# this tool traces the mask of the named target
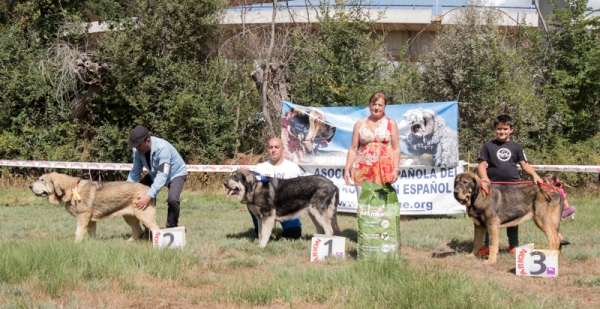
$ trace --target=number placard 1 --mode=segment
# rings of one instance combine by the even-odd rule
[[[520,276],[558,277],[558,258],[560,254],[560,250],[549,250],[535,249],[534,244],[533,243],[522,246],[516,248],[516,274]]]
[[[321,234],[315,234],[312,239],[310,251],[310,261],[325,260],[326,256],[331,255],[342,258],[345,257],[345,237],[335,236],[329,236]]]
[[[154,232],[152,236],[153,247],[156,248],[182,249],[186,244],[185,231],[185,227],[178,227],[174,228],[161,229]]]

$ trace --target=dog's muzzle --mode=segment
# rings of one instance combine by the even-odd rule
[[[227,183],[228,182],[225,182],[223,183],[226,189],[228,189],[227,197],[232,196],[230,195],[235,195],[239,193],[239,189],[235,188],[231,188]]]
[[[31,191],[38,197],[44,197],[48,196],[48,192],[44,191],[43,191],[40,193],[35,191],[34,188],[33,184],[30,184],[29,186]]]
[[[464,197],[466,198],[461,198],[459,197],[457,192],[455,192],[454,195],[455,200],[461,204],[461,205],[465,205],[469,202],[470,196]]]

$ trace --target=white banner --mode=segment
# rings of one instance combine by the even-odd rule
[[[456,202],[453,195],[454,185],[454,179],[457,174],[463,172],[463,163],[457,167],[451,168],[427,167],[408,167],[400,169],[398,179],[392,186],[396,189],[400,206],[401,215],[431,215],[465,213],[465,207]],[[356,189],[354,185],[349,186],[344,183],[343,176],[343,167],[330,167],[302,166],[307,174],[322,175],[333,181],[339,189],[340,193],[340,201],[338,207],[338,212],[347,212],[356,213],[357,201]]]

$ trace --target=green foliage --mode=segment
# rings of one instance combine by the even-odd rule
[[[552,142],[552,147],[548,147],[541,150],[538,157],[533,159],[536,162],[543,162],[543,164],[556,165],[564,164],[575,165],[581,165],[585,166],[590,165],[600,166],[600,155],[597,153],[600,148],[600,133],[597,137],[586,140],[573,143],[567,138],[562,137],[558,137]],[[585,184],[589,183],[593,180],[598,178],[598,173],[591,173],[555,173],[561,180],[573,186],[580,186],[585,189]]]
[[[515,37],[501,31],[497,24],[498,14],[493,10],[470,8],[460,12],[456,25],[446,27],[439,34],[423,61],[423,77],[420,90],[427,101],[444,101],[459,100],[459,134],[461,158],[466,158],[469,151],[476,156],[483,143],[494,138],[493,127],[493,117],[502,114],[510,114],[516,122],[515,130],[512,136],[528,150],[539,147],[539,132],[544,126],[545,109],[542,101],[536,97],[535,81],[531,73],[533,69],[523,53],[519,37]]]
[[[258,115],[258,102],[249,73],[252,63],[226,61],[210,57],[212,40],[219,29],[217,14],[223,2],[219,1],[199,1],[178,0],[121,2],[109,0],[96,1],[74,1],[60,9],[54,1],[43,2],[13,1],[0,9],[0,98],[0,106],[4,112],[0,116],[0,157],[14,159],[58,160],[104,162],[127,162],[131,160],[131,150],[127,148],[126,142],[129,130],[137,124],[147,125],[152,134],[170,140],[189,163],[207,163],[233,156],[236,152],[256,151],[257,140],[263,135],[261,120]],[[64,68],[72,65],[67,58],[49,63],[58,44],[67,44],[72,50],[93,55],[95,61],[103,61],[110,65],[108,75],[98,85],[102,88],[85,107],[85,116],[74,120],[70,104],[76,85],[76,80],[65,79]],[[92,38],[74,28],[82,19],[78,10],[84,7],[87,13],[109,23],[112,30]],[[49,29],[55,33],[67,29],[63,36],[58,37],[49,35]],[[43,29],[35,25],[47,25]]]
[[[76,159],[80,156],[76,153],[82,149],[76,149],[78,137],[78,130],[70,121],[70,109],[52,100],[53,90],[48,81],[44,79],[37,65],[41,60],[48,56],[40,42],[33,37],[27,37],[25,31],[16,25],[0,26],[0,64],[0,108],[3,112],[0,116],[0,134],[2,138],[0,142],[0,157],[15,159],[62,160]]]
[[[207,46],[218,29],[215,20],[219,2],[182,1],[135,2],[130,8],[132,15],[138,18],[122,21],[123,30],[106,33],[99,42],[99,50],[104,59],[113,65],[112,78],[106,85],[103,95],[97,97],[92,108],[93,124],[103,129],[98,136],[98,149],[105,149],[104,156],[121,161],[129,160],[130,152],[124,143],[106,152],[107,143],[116,140],[124,141],[130,128],[137,124],[147,125],[152,134],[169,140],[190,163],[210,163],[248,149],[249,144],[242,145],[242,139],[250,143],[255,140],[255,136],[242,131],[255,126],[257,119],[249,116],[257,113],[256,98],[246,95],[252,84],[248,74],[249,67],[243,63],[228,62],[221,59],[205,60],[206,55],[211,51]],[[111,133],[107,137],[102,133]]]
[[[213,163],[241,152],[261,153],[264,149],[265,127],[258,94],[249,74],[256,68],[254,61],[266,53],[260,46],[269,36],[259,30],[233,33],[221,43],[218,14],[225,3],[220,0],[198,1],[187,0],[131,1],[105,0],[43,1],[7,0],[0,4],[0,129],[0,158],[110,162],[130,162],[132,153],[125,143],[130,129],[138,124],[146,125],[152,133],[173,143],[189,164]],[[272,59],[289,63],[287,91],[292,102],[310,106],[364,106],[372,92],[383,91],[395,103],[460,100],[459,128],[461,159],[470,151],[475,156],[484,142],[493,138],[492,121],[495,115],[508,113],[517,121],[513,138],[525,147],[532,163],[575,164],[595,164],[599,161],[600,85],[599,18],[588,13],[585,0],[570,0],[565,10],[556,10],[550,23],[548,40],[535,29],[522,28],[516,33],[497,27],[497,11],[485,11],[468,8],[461,11],[457,24],[445,26],[425,56],[416,63],[391,59],[382,44],[386,34],[375,27],[379,16],[371,16],[361,0],[348,0],[319,6],[319,22],[310,29],[277,28],[276,49]],[[58,56],[63,51],[91,55],[93,60],[109,64],[97,83],[101,90],[85,103],[83,115],[74,112],[73,96],[88,92],[88,86],[64,74],[71,58]],[[81,30],[84,21],[97,18],[110,24],[110,31],[92,36]],[[591,178],[583,175],[568,180],[579,185]]]
[[[557,116],[561,121],[562,128],[561,133],[571,141],[575,142],[595,137],[600,131],[600,106],[599,102],[600,94],[600,17],[591,14],[585,0],[568,0],[565,9],[554,9],[549,26],[551,50],[547,60],[548,69],[546,77],[548,83],[544,89],[544,93]]]
[[[387,82],[385,72],[393,71],[390,60],[386,58],[382,44],[384,36],[374,30],[375,20],[369,20],[368,13],[360,1],[339,1],[332,5],[325,3],[321,4],[319,14],[319,22],[317,30],[308,36],[299,30],[295,31],[293,43],[296,57],[290,64],[290,75],[291,79],[290,92],[292,99],[295,103],[311,106],[365,106],[373,92],[382,91]]]
[[[84,15],[84,0],[59,1],[55,0],[32,1],[26,0],[4,0],[0,6],[0,25],[18,25],[22,30],[23,36],[29,39],[33,39],[37,43],[45,46],[53,43],[62,32],[58,30],[66,20],[82,20]]]

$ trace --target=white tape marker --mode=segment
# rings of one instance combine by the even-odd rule
[[[9,160],[0,160],[0,166],[21,167],[48,168],[77,169],[104,170],[122,170],[126,171],[131,170],[133,166],[132,164],[118,163],[103,163],[81,162],[68,162],[46,161],[31,161]],[[256,165],[186,165],[189,172],[232,172],[238,169],[254,169]]]
[[[7,160],[1,159],[0,166],[21,167],[50,168],[79,169],[102,170],[131,170],[133,164],[123,163],[103,163],[81,162],[68,162],[46,161],[33,161],[11,160]],[[565,172],[569,172],[600,173],[600,166],[570,165],[531,165],[534,170]],[[232,172],[239,168],[253,170],[256,165],[186,165],[189,172]],[[469,167],[477,167],[478,163],[469,163]]]

